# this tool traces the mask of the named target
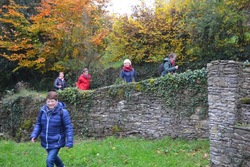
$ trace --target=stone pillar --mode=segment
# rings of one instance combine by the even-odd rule
[[[227,60],[222,61],[213,61],[207,65],[208,77],[208,88],[209,120],[209,127],[210,151],[211,167],[233,167],[233,163],[232,154],[236,154],[238,150],[231,147],[234,131],[234,127],[237,122],[238,114],[238,105],[240,94],[240,88],[242,69],[242,64],[238,62]]]

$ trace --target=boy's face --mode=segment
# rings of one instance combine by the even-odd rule
[[[47,99],[46,102],[49,109],[53,109],[57,106],[58,100],[52,99]]]

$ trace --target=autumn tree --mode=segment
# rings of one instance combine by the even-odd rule
[[[31,68],[39,70],[43,72],[54,70],[60,70],[78,67],[78,65],[73,63],[85,62],[81,64],[89,65],[93,61],[100,57],[100,53],[103,48],[102,41],[108,31],[106,28],[103,7],[107,1],[103,0],[94,1],[90,0],[46,0],[42,1],[41,5],[37,8],[38,14],[29,19],[25,18],[21,11],[21,6],[15,4],[13,0],[11,0],[10,5],[4,7],[1,11],[2,16],[0,21],[9,26],[8,29],[3,29],[3,34],[1,35],[2,43],[1,41],[0,46],[5,52],[1,55],[9,60],[18,62],[18,68],[23,67]]]
[[[102,17],[104,12],[102,11],[100,7],[105,4],[105,1],[99,1],[98,5],[90,0],[85,0],[77,1],[66,0],[62,1],[56,1],[52,2],[48,1],[44,1],[38,11],[41,13],[31,18],[34,22],[34,23],[31,29],[32,32],[37,32],[43,38],[48,42],[43,44],[42,48],[44,48],[40,57],[48,60],[47,63],[50,63],[50,58],[58,60],[56,61],[52,60],[52,62],[59,62],[54,64],[53,68],[56,69],[64,68],[65,67],[72,68],[72,63],[81,62],[88,66],[92,61],[98,59],[100,55],[99,53],[103,48],[99,46],[102,44],[102,39],[106,34],[107,30],[105,24],[105,18]],[[70,66],[66,66],[69,61]],[[77,64],[74,65],[77,67]]]
[[[188,36],[187,32],[184,28],[182,20],[184,10],[174,3],[166,4],[166,2],[159,1],[156,8],[150,8],[146,6],[142,1],[142,6],[136,6],[131,16],[122,16],[116,19],[113,25],[112,33],[109,36],[112,41],[108,47],[108,49],[113,56],[109,58],[113,61],[123,59],[124,57],[128,57],[134,61],[138,63],[149,62],[157,62],[161,61],[171,52],[177,52],[178,54],[184,52],[185,48],[185,44],[188,40]]]
[[[28,28],[30,25],[30,23],[20,11],[25,7],[18,5],[12,0],[10,0],[10,4],[8,6],[4,5],[1,9],[0,12],[1,18],[0,16],[1,27],[0,42],[1,56],[3,56],[12,61],[21,60],[25,57],[25,52],[31,48],[32,35],[28,32]],[[19,66],[27,66],[26,62],[20,62]]]
[[[0,73],[0,90],[1,92],[7,89],[12,89],[17,82],[20,81],[30,82],[35,82],[34,87],[37,88],[40,82],[37,78],[42,78],[39,72],[38,73],[35,69],[25,68],[30,66],[24,61],[20,61],[20,62],[16,59],[9,59],[11,55],[15,55],[20,60],[24,58],[26,52],[32,49],[32,44],[36,38],[30,33],[28,29],[31,24],[27,17],[30,16],[30,7],[21,6],[17,4],[12,0],[1,1],[0,16],[0,25],[1,29],[0,34],[0,64],[1,68]]]
[[[110,43],[107,50],[110,55],[108,59],[111,61],[116,61],[121,60],[127,57],[138,63],[151,62],[156,62],[160,61],[170,52],[176,52],[178,55],[177,63],[184,69],[191,69],[205,67],[207,63],[213,60],[221,59],[246,60],[249,55],[249,14],[248,14],[250,4],[248,0],[217,0],[213,1],[201,0],[173,0],[167,1],[157,0],[155,8],[149,10],[145,5],[137,6],[131,16],[126,16],[118,17],[114,22],[111,35],[109,35]]]

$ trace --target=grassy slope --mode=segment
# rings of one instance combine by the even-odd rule
[[[156,140],[150,140],[131,138],[119,139],[110,137],[103,140],[90,140],[76,141],[73,149],[64,148],[60,150],[60,156],[64,162],[66,167],[132,167],[209,167],[209,140],[196,141],[174,140],[167,138]],[[10,141],[0,141],[0,167],[40,167],[45,166],[46,154],[45,150],[41,147],[39,142],[33,143],[17,143]]]

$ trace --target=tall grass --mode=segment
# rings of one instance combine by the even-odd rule
[[[101,140],[90,140],[76,141],[74,147],[71,149],[61,148],[59,155],[65,164],[66,167],[209,167],[209,140],[203,140],[187,141],[179,139],[174,140],[167,138],[156,140],[150,140],[134,138],[116,139],[118,138],[111,137]],[[0,141],[0,167],[41,167],[45,166],[46,155],[46,151],[41,147],[39,142],[33,143],[16,143],[12,141]]]

